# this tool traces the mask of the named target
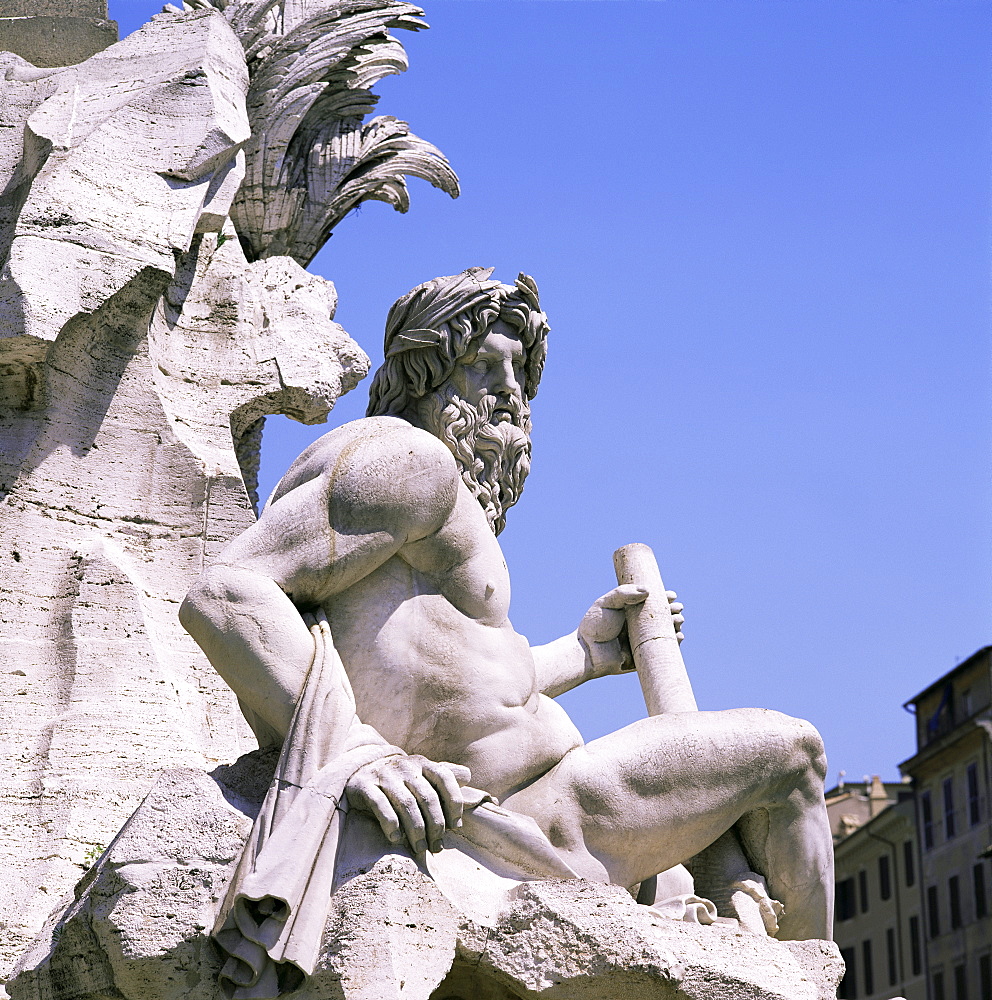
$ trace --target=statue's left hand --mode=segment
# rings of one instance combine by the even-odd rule
[[[355,771],[345,787],[350,807],[368,812],[378,820],[385,836],[394,844],[406,840],[414,852],[419,854],[427,850],[436,853],[441,850],[441,841],[445,830],[461,827],[463,802],[459,787],[468,783],[472,775],[467,767],[447,762],[434,762],[420,755],[393,755],[372,762]]]
[[[585,614],[578,628],[578,635],[587,647],[596,675],[600,676],[632,670],[634,665],[626,634],[626,608],[643,602],[649,594],[645,588],[633,585],[622,585],[614,588],[595,602]],[[682,641],[683,606],[676,601],[677,595],[674,591],[666,591],[678,641]]]

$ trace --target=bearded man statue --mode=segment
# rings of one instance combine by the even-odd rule
[[[385,850],[408,850],[434,874],[461,849],[521,878],[582,878],[624,886],[650,905],[659,901],[642,887],[728,839],[734,846],[717,882],[746,886],[763,910],[756,929],[786,938],[829,938],[832,906],[832,840],[822,793],[826,765],[819,735],[808,723],[760,709],[658,714],[587,744],[554,697],[580,684],[630,667],[624,613],[647,600],[644,587],[621,585],[596,600],[572,634],[534,648],[509,623],[509,576],[496,536],[522,489],[530,464],[530,407],[544,366],[548,326],[533,279],[521,274],[512,286],[491,279],[491,270],[474,268],[422,284],[396,302],[387,319],[384,363],[373,381],[368,416],[333,430],[307,449],[285,474],[256,525],[229,544],[189,592],[180,619],[236,694],[262,745],[282,746],[277,772],[220,914],[213,936],[229,956],[223,975],[235,1000],[269,997],[298,987],[317,959],[345,810],[372,829]],[[682,909],[712,923],[720,907],[682,890]]]

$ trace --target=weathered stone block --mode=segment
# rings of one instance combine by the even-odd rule
[[[42,16],[13,16],[0,19],[0,50],[13,52],[38,67],[54,67],[74,65],[107,48],[118,40],[118,24],[99,16],[67,16],[59,14]]]
[[[0,18],[41,16],[64,17],[83,17],[108,19],[108,0],[0,0]]]
[[[347,874],[335,892],[316,971],[294,1000],[531,1000],[827,1000],[833,999],[844,965],[831,942],[780,942],[727,925],[703,927],[674,920],[636,902],[621,888],[574,879],[520,883],[492,921],[466,914],[408,853],[387,847],[377,858]],[[123,1000],[223,1000],[217,980],[220,962],[207,936],[233,866],[260,805],[276,756],[269,751],[250,754],[210,775],[185,768],[166,772],[102,857],[77,885],[74,900],[56,911],[23,960],[9,987],[12,1000],[77,1000],[110,996]]]

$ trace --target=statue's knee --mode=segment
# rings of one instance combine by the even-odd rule
[[[769,710],[756,710],[759,714],[756,720],[766,731],[767,746],[779,748],[778,763],[782,773],[790,782],[806,783],[821,788],[827,772],[827,763],[823,741],[817,729],[807,721]]]
[[[820,793],[827,773],[827,762],[824,743],[817,729],[810,723],[805,720],[790,718],[790,743],[794,760],[795,771],[803,778],[813,784]]]

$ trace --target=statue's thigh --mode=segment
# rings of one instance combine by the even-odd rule
[[[794,749],[804,724],[775,712],[749,710],[672,714],[645,719],[570,752],[555,768],[504,804],[533,816],[555,845],[575,861],[576,871],[591,856],[617,884],[632,884],[686,860],[711,843],[749,810],[769,807],[789,783],[796,763]]]

